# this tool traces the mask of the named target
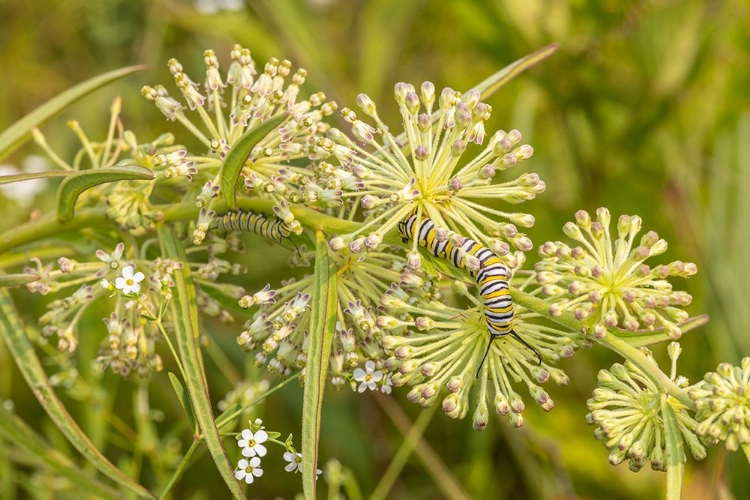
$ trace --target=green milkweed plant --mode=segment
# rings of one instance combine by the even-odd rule
[[[475,430],[484,430],[494,412],[520,428],[526,404],[535,403],[548,412],[555,406],[544,384],[567,385],[569,376],[556,364],[582,347],[600,346],[619,354],[623,361],[601,370],[585,416],[615,465],[625,461],[634,472],[648,465],[667,474],[667,498],[679,498],[686,454],[702,460],[709,445],[750,452],[749,357],[739,367],[723,364],[694,384],[677,374],[680,335],[706,321],[687,316],[691,295],[679,289],[679,280],[697,274],[696,265],[685,262],[658,263],[668,244],[636,215],[613,216],[607,208],[576,212],[557,238],[536,246],[522,230],[532,225],[533,200],[547,188],[542,178],[525,170],[533,165],[533,149],[518,130],[489,130],[484,126],[493,109],[484,100],[512,77],[554,52],[552,45],[518,61],[469,90],[438,89],[431,83],[394,85],[400,122],[386,122],[371,98],[362,93],[346,108],[305,87],[306,71],[278,58],[257,66],[249,49],[236,45],[224,72],[214,51],[205,51],[205,78],[195,78],[174,58],[167,63],[175,84],[144,86],[141,93],[166,117],[161,136],[143,141],[121,123],[119,98],[113,102],[109,129],[99,138],[91,138],[74,122],[69,123],[82,143],[80,151],[70,161],[53,152],[36,126],[74,99],[138,68],[126,68],[85,83],[47,104],[0,136],[0,150],[4,155],[30,135],[47,152],[56,170],[0,177],[3,186],[35,178],[62,177],[55,210],[0,235],[0,315],[0,331],[21,372],[56,426],[93,466],[131,494],[146,498],[168,494],[198,448],[206,447],[234,498],[244,498],[244,485],[263,480],[264,457],[280,449],[290,473],[300,472],[306,498],[315,497],[322,398],[326,387],[394,396],[393,387],[407,387],[406,398],[424,407],[439,406],[450,418],[470,418]],[[167,376],[184,410],[186,426],[198,438],[185,454],[173,452],[164,484],[143,486],[110,462],[83,433],[54,392],[74,385],[77,372],[70,358],[84,343],[96,343],[95,369],[133,380],[144,398],[153,379]],[[470,238],[495,253],[510,270],[514,334],[493,341],[484,368],[479,370],[489,337],[477,284],[460,268],[399,237],[397,224],[415,212],[434,221],[437,238]],[[258,290],[246,290],[229,279],[247,272],[232,256],[243,249],[242,237],[226,227],[237,220],[275,224],[274,243],[292,249],[286,275]],[[236,331],[237,346],[267,375],[242,381],[214,407],[208,395],[204,356],[220,356],[202,322],[205,317],[220,319]],[[300,446],[252,416],[253,406],[293,379],[304,385]],[[24,292],[54,296],[35,329],[24,324],[8,291],[9,286],[26,287]],[[98,248],[82,247],[68,254],[49,254],[48,244],[55,236],[84,229],[97,230]],[[66,473],[90,493],[104,496],[117,495],[112,488],[69,466]],[[27,446],[36,437],[5,407],[2,417]],[[109,310],[98,332],[81,331],[96,302]],[[665,370],[654,362],[648,346],[668,340],[671,366]],[[269,237],[268,227],[250,223],[246,228]],[[53,346],[40,359],[33,344]],[[10,257],[21,251],[30,257],[22,264]],[[49,377],[42,365],[55,365],[57,372]],[[176,373],[164,373],[164,365],[176,366]]]

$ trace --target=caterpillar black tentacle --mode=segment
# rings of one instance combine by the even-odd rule
[[[490,334],[488,345],[477,372],[477,377],[495,339],[511,334],[523,344],[534,352],[541,363],[541,357],[538,352],[513,331],[513,320],[514,310],[508,284],[510,273],[508,269],[492,251],[470,238],[461,238],[461,244],[455,244],[450,238],[438,239],[434,222],[428,218],[423,218],[417,228],[417,215],[416,211],[399,223],[400,236],[405,240],[416,240],[417,244],[425,248],[433,255],[447,260],[457,267],[466,270],[477,283],[484,307],[485,322]],[[464,258],[466,254],[476,258],[479,263],[478,267],[468,267]]]

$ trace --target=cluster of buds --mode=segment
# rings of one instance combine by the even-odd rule
[[[617,222],[617,239],[612,238],[610,230],[611,215],[606,208],[597,209],[597,221],[592,221],[588,213],[582,210],[576,213],[576,221],[566,223],[563,229],[566,235],[581,245],[572,247],[562,242],[547,242],[538,249],[542,260],[536,264],[537,278],[544,294],[552,298],[549,312],[554,317],[570,310],[592,330],[595,337],[603,337],[609,328],[619,327],[634,334],[641,330],[651,331],[662,327],[671,338],[678,339],[682,333],[679,325],[688,320],[688,314],[681,308],[690,304],[692,298],[687,292],[675,291],[666,278],[671,276],[687,278],[698,272],[695,264],[676,261],[669,264],[651,267],[645,263],[648,258],[662,254],[667,248],[667,243],[653,231],[649,231],[636,242],[636,236],[641,230],[641,217],[622,215]]]
[[[501,256],[505,256],[513,249],[528,251],[533,247],[530,239],[518,231],[516,226],[531,227],[535,219],[531,215],[489,208],[484,204],[495,199],[514,204],[532,199],[546,188],[537,174],[523,174],[515,180],[495,182],[496,174],[517,165],[531,156],[534,149],[520,143],[521,135],[517,130],[499,131],[487,138],[484,125],[491,113],[491,107],[479,101],[480,91],[471,90],[464,94],[445,87],[438,97],[432,82],[424,82],[418,92],[411,84],[399,83],[395,86],[395,95],[404,125],[404,132],[398,136],[392,135],[377,113],[375,103],[365,94],[358,95],[357,102],[362,111],[375,122],[375,127],[359,119],[354,111],[348,108],[342,109],[342,117],[350,124],[354,140],[338,130],[330,129],[327,140],[319,141],[320,147],[329,151],[341,167],[359,179],[364,188],[345,192],[344,196],[361,205],[367,214],[364,226],[354,233],[343,236],[345,243],[374,233],[385,234],[418,207],[421,214],[436,221],[437,225],[469,235]],[[486,139],[487,145],[476,155],[470,156],[470,144],[483,145]]]

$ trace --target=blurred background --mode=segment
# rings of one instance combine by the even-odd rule
[[[745,0],[645,1],[472,0],[432,2],[424,0],[223,0],[170,1],[6,0],[0,2],[0,129],[4,129],[43,102],[79,82],[106,71],[133,64],[148,64],[147,70],[95,92],[43,127],[48,141],[61,157],[70,159],[79,145],[65,121],[75,119],[98,140],[105,135],[112,98],[122,96],[124,124],[144,142],[169,131],[188,144],[191,137],[179,125],[169,122],[139,94],[142,85],[162,83],[176,95],[165,61],[176,56],[195,81],[203,79],[203,49],[214,48],[226,70],[234,42],[250,48],[259,67],[270,57],[286,58],[309,71],[304,93],[320,90],[343,106],[354,106],[356,94],[365,91],[375,100],[386,123],[398,124],[392,92],[394,83],[432,81],[438,86],[466,90],[511,62],[550,43],[561,43],[555,55],[514,80],[486,101],[494,108],[487,130],[518,128],[536,153],[524,166],[546,180],[547,192],[522,208],[535,216],[538,224],[527,232],[536,244],[563,238],[561,227],[578,210],[607,206],[615,218],[623,213],[641,215],[645,230],[655,230],[671,244],[662,261],[696,261],[700,273],[688,282],[674,282],[694,296],[690,314],[709,313],[710,324],[683,337],[679,371],[694,383],[723,360],[735,363],[750,352],[750,307],[742,289],[750,280],[750,121],[750,8]],[[471,421],[451,421],[438,410],[426,432],[426,440],[447,469],[473,498],[662,498],[665,476],[645,469],[637,474],[608,464],[607,451],[584,421],[585,402],[595,385],[597,371],[620,360],[596,347],[562,363],[572,382],[567,388],[547,387],[556,404],[549,414],[528,404],[525,427],[515,431],[502,420],[492,420],[484,433],[471,431]],[[396,389],[395,408],[384,409],[373,395],[331,391],[324,406],[321,459],[337,458],[350,469],[365,497],[369,496],[403,439],[390,417],[401,413],[413,422],[421,409],[405,401],[406,390]],[[743,498],[750,489],[749,465],[741,453],[729,454],[716,445],[702,463],[687,459],[684,498]],[[0,345],[0,399],[12,398],[20,416],[62,447],[62,443]],[[261,413],[268,428],[299,438],[301,388],[291,383]],[[36,194],[0,193],[0,231],[29,219],[32,210],[50,211],[54,185]],[[264,476],[248,490],[253,498],[293,497],[302,484],[285,473],[278,448],[272,448]],[[442,498],[422,460],[412,455],[388,498]],[[175,498],[215,498],[211,492],[226,491],[210,461],[204,457],[175,489]],[[250,238],[249,275],[244,285],[249,291],[280,278],[269,266],[257,267],[273,248]],[[30,142],[2,162],[23,169],[45,168],[40,149]],[[209,324],[231,363],[241,370],[245,357],[233,342],[236,331]],[[26,318],[38,317],[49,299],[21,293]],[[134,385],[127,381],[117,386],[117,397],[127,409]],[[216,400],[233,387],[218,376],[211,389]],[[72,394],[65,399],[74,416],[86,399]],[[668,365],[665,344],[653,350],[665,369]],[[91,321],[97,343],[105,332],[97,318]],[[165,410],[168,420],[181,418],[179,406]],[[155,386],[171,392],[165,375]],[[5,442],[0,462],[13,455]],[[110,443],[107,454],[117,457],[118,448]],[[81,362],[82,377],[91,371]]]

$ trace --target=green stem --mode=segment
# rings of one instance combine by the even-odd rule
[[[402,472],[407,461],[414,451],[418,441],[422,436],[433,416],[438,405],[432,405],[431,407],[421,412],[400,446],[383,476],[370,497],[370,500],[379,500],[387,498],[389,492]]]
[[[0,234],[0,255],[13,249],[28,243],[69,232],[75,232],[83,228],[111,227],[112,223],[105,215],[105,208],[92,208],[76,211],[74,218],[64,223],[58,221],[55,213],[50,213],[36,221],[26,223]],[[326,234],[343,234],[353,232],[360,227],[360,223],[352,222],[329,216],[303,206],[292,206],[291,210],[300,223],[312,229],[325,228]],[[174,205],[153,205],[154,212],[163,212],[165,222],[185,220],[195,220],[200,210],[191,202]],[[239,208],[272,214],[273,200],[254,198],[241,198],[237,200]],[[219,213],[224,213],[229,209],[224,201],[219,201],[212,208]],[[394,234],[393,243],[399,239]]]
[[[688,408],[695,410],[694,402],[689,398],[687,391],[681,389],[663,372],[653,362],[645,353],[629,344],[624,340],[613,334],[609,334],[602,338],[593,338],[595,342],[604,347],[615,352],[633,364],[657,385]],[[559,316],[552,317],[549,313],[549,303],[511,287],[512,298],[515,303],[540,315],[571,330],[581,332],[585,327],[584,323],[575,319],[572,313],[564,313]]]
[[[193,454],[199,446],[200,442],[194,440],[186,453],[183,457],[178,467],[160,495],[158,500],[163,500],[167,496],[177,480],[181,477],[188,465]]]
[[[683,481],[684,465],[684,456],[683,439],[681,435],[676,415],[673,408],[667,400],[666,396],[662,396],[661,407],[661,415],[664,423],[665,437],[665,458],[667,471],[666,500],[680,500]]]

